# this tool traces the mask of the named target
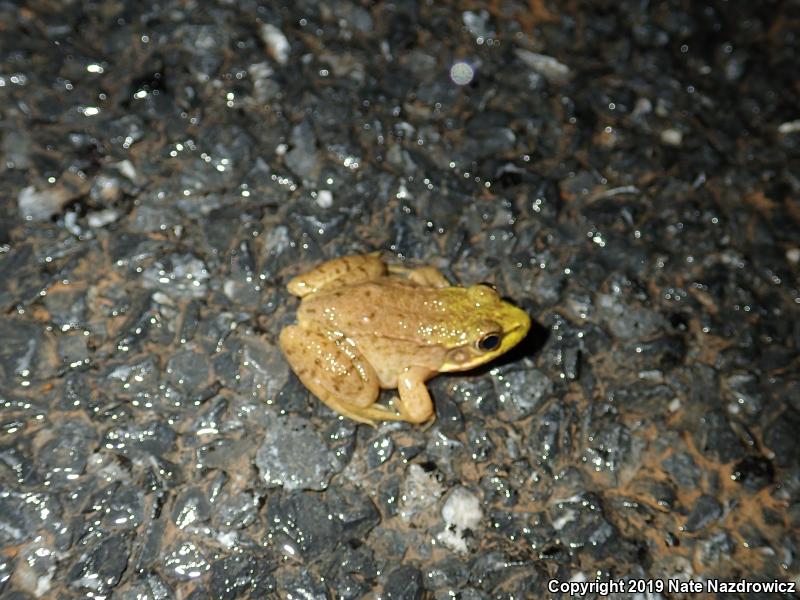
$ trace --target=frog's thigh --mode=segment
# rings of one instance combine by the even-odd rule
[[[373,404],[379,395],[379,385],[377,376],[372,367],[363,360],[353,349],[346,352],[333,341],[323,335],[305,330],[297,326],[290,326],[283,329],[280,336],[280,345],[293,370],[308,389],[331,409],[353,420],[374,425],[375,421],[388,420],[402,420],[401,416],[384,407]]]
[[[298,276],[289,281],[287,288],[291,294],[302,297],[322,289],[368,281],[378,278],[386,273],[386,266],[377,255],[371,254],[367,255],[355,255],[333,259],[322,264],[307,273]]]
[[[440,271],[433,267],[428,266],[411,269],[405,267],[390,265],[388,270],[392,274],[402,275],[416,283],[425,286],[438,288],[451,287],[452,285],[444,276]]]
[[[375,402],[379,393],[379,384],[377,376],[373,369],[353,347],[346,351],[335,342],[323,334],[303,329],[297,326],[290,326],[283,329],[280,338],[280,345],[295,372],[307,388],[325,402],[330,398],[334,398],[338,404],[343,403],[357,407],[366,407]]]
[[[405,370],[398,378],[399,406],[397,407],[403,419],[413,423],[424,423],[433,417],[434,409],[432,401],[425,382],[433,373],[428,369],[420,367],[412,367]]]

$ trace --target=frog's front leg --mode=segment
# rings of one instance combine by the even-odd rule
[[[297,326],[288,326],[281,331],[279,343],[292,369],[307,389],[333,410],[356,421],[373,425],[379,420],[402,420],[403,417],[384,407],[374,404],[379,394],[379,379],[373,368],[363,358],[356,348],[343,339],[336,340],[320,333]]]
[[[423,367],[408,367],[398,377],[399,402],[397,408],[403,419],[412,423],[423,423],[431,419],[434,414],[434,407],[425,382],[436,373]]]
[[[377,253],[365,255],[355,255],[334,259],[326,262],[306,273],[293,278],[287,285],[288,292],[296,296],[303,297],[323,289],[373,280],[386,274],[386,265],[380,259]]]

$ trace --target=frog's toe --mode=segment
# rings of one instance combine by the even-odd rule
[[[389,265],[388,268],[390,274],[402,276],[419,285],[437,288],[446,288],[452,285],[438,269],[429,266],[425,267],[411,268],[394,265]]]
[[[396,421],[405,420],[402,416],[392,409],[379,404],[374,404],[368,407],[360,408],[349,406],[346,408],[347,412],[342,414],[360,422],[370,424],[376,428],[381,421]]]

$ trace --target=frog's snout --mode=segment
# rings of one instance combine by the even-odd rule
[[[516,327],[508,331],[503,338],[501,346],[499,350],[498,355],[506,352],[523,340],[528,333],[531,327],[531,320],[528,314],[520,308],[513,307],[517,313],[515,316],[515,320],[517,323]]]

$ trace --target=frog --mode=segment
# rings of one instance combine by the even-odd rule
[[[431,266],[409,267],[385,262],[377,252],[335,258],[291,279],[287,285],[288,292],[300,299],[295,324],[288,325],[280,331],[279,345],[291,368],[306,388],[333,411],[358,422],[375,426],[382,421],[404,421],[414,424],[432,423],[435,419],[434,407],[426,382],[437,374],[466,371],[489,362],[513,348],[528,334],[532,321],[524,310],[501,298],[492,285],[480,284],[465,287],[454,285],[437,269]],[[399,397],[386,406],[377,402],[381,389],[396,389]]]

